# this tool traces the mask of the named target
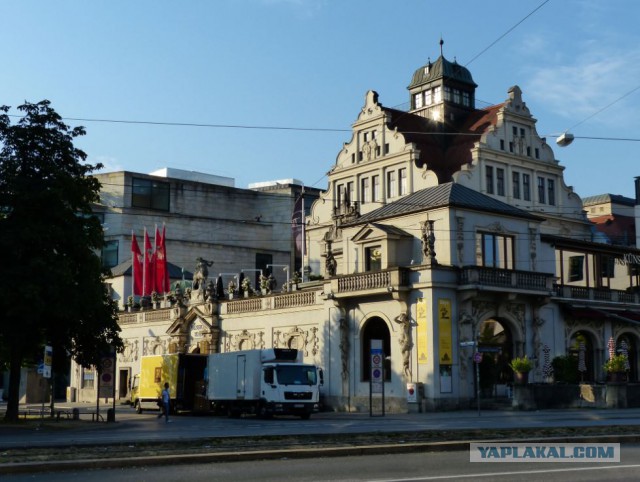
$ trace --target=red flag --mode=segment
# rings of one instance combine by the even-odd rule
[[[170,283],[169,274],[167,266],[166,247],[166,229],[164,225],[161,236],[156,226],[156,258],[155,260],[156,264],[155,283],[157,292],[163,294],[170,291]]]
[[[143,257],[138,244],[135,234],[132,233],[131,251],[132,255],[132,263],[133,291],[133,296],[141,296],[143,289]]]
[[[154,275],[155,255],[147,232],[145,228],[144,237],[144,265],[143,288],[143,296],[149,296],[155,289],[155,277]]]

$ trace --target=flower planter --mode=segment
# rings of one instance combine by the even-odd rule
[[[529,372],[514,372],[514,382],[519,385],[526,385],[528,382]]]

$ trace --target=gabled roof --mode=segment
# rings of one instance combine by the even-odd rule
[[[132,261],[133,260],[129,259],[111,268],[112,277],[125,276],[131,276],[132,272]],[[170,262],[167,262],[167,265],[169,273],[169,277],[175,279],[181,279],[184,274],[185,279],[191,279],[194,274],[186,270],[185,270],[183,274],[182,268]]]
[[[444,207],[453,207],[493,213],[509,216],[540,221],[544,219],[528,212],[505,203],[457,183],[450,182],[421,190],[366,214],[354,221],[345,225],[358,225],[409,214]]]
[[[440,183],[450,182],[453,174],[461,169],[464,165],[472,162],[472,150],[475,143],[479,141],[482,135],[497,124],[499,110],[504,107],[504,103],[479,110],[472,111],[467,114],[462,124],[450,125],[446,122],[444,124],[412,113],[384,107],[390,128],[398,130],[404,137],[407,142],[415,143],[420,155],[416,163],[418,167],[425,166],[436,174]]]

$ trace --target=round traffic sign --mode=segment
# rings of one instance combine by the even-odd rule
[[[473,357],[474,362],[477,363],[481,363],[482,359],[482,355],[483,356],[481,352],[476,352]]]

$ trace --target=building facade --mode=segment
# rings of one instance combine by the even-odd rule
[[[124,314],[119,318],[126,350],[118,356],[118,370],[132,374],[138,372],[142,355],[176,352],[216,353],[252,348],[289,347],[302,350],[305,360],[325,368],[324,403],[335,410],[368,410],[372,401],[390,411],[468,407],[478,396],[507,397],[514,377],[507,363],[514,357],[527,355],[535,365],[529,379],[543,383],[552,377],[547,365],[556,356],[576,357],[582,381],[602,381],[610,344],[627,347],[631,379],[637,379],[640,332],[639,249],[610,244],[597,237],[579,196],[564,181],[563,168],[545,138],[538,136],[536,123],[517,86],[509,88],[505,102],[483,109],[475,109],[475,83],[469,70],[442,57],[415,70],[409,86],[410,108],[407,112],[383,106],[376,92],[368,91],[349,140],[341,148],[329,173],[328,187],[312,205],[305,226],[305,266],[321,278],[250,296],[231,289],[213,296],[199,291],[168,308]],[[372,344],[382,347],[384,397],[370,392],[382,380],[372,380]],[[235,261],[244,248],[235,246],[227,257]],[[125,396],[127,387],[118,389],[119,398]]]

